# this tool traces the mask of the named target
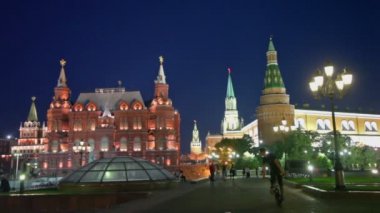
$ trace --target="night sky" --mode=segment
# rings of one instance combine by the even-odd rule
[[[157,76],[159,65],[158,55],[163,55],[165,59],[164,68],[170,88],[169,93],[175,107],[181,114],[182,152],[189,153],[193,120],[197,120],[203,144],[207,132],[218,133],[223,116],[227,82],[227,67],[232,67],[232,76],[239,112],[247,124],[255,118],[255,110],[259,103],[266,66],[266,53],[270,35],[272,35],[278,55],[280,69],[288,92],[291,96],[291,103],[309,103],[316,108],[328,102],[313,100],[308,87],[308,81],[315,70],[322,67],[327,60],[333,62],[339,70],[347,66],[354,73],[354,84],[344,99],[337,104],[341,107],[371,109],[380,112],[380,82],[379,58],[380,46],[380,1],[368,1],[204,1],[64,1],[28,1],[24,3],[2,2],[0,8],[0,68],[1,72],[0,95],[2,99],[0,111],[0,133],[3,137],[8,134],[18,137],[19,124],[27,119],[32,96],[36,96],[40,120],[46,121],[46,114],[60,70],[59,59],[67,59],[66,72],[69,86],[73,92],[71,100],[75,101],[80,92],[91,92],[100,87],[115,87],[120,79],[127,90],[140,90],[145,100],[151,100],[154,90],[154,80]]]

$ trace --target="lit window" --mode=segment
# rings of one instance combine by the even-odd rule
[[[317,130],[325,130],[325,125],[323,121],[321,119],[317,119]]]
[[[342,127],[342,131],[349,131],[349,125],[347,121],[346,120],[342,120],[342,125],[341,123]]]
[[[372,131],[372,127],[370,122],[366,121],[365,124],[365,131]]]
[[[351,119],[348,123],[349,127],[350,132],[351,131],[355,131],[355,124]]]
[[[376,122],[371,122],[372,131],[378,131],[377,124]]]
[[[133,147],[133,151],[141,151],[141,141],[140,137],[135,137],[134,140]]]
[[[325,126],[325,130],[331,130],[331,125],[330,120],[326,119],[324,121]]]
[[[127,151],[127,140],[124,136],[122,139],[121,137],[120,144],[120,151],[124,152]]]
[[[295,123],[297,130],[298,128],[301,129],[306,129],[305,120],[302,118],[297,118]]]

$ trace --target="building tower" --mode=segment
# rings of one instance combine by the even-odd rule
[[[228,68],[228,76],[227,89],[225,101],[225,109],[224,118],[222,121],[222,133],[224,137],[242,137],[240,131],[243,125],[243,120],[239,118],[237,107],[237,101],[234,92],[234,90],[231,77],[231,70],[232,69]]]
[[[180,143],[180,116],[178,112],[173,108],[172,104],[172,100],[168,97],[169,91],[169,86],[166,81],[166,77],[164,71],[163,62],[164,64],[164,59],[161,55],[159,58],[160,65],[159,70],[157,77],[155,81],[155,88],[154,97],[151,104],[150,112],[154,114],[154,119],[150,128],[150,138],[153,138],[154,142],[154,146],[156,151],[155,155],[157,156],[155,162],[159,164],[172,165],[179,165]]]
[[[279,125],[282,119],[286,119],[289,125],[294,125],[294,105],[289,104],[290,98],[288,94],[286,94],[286,90],[280,71],[277,60],[277,51],[276,51],[271,37],[270,39],[267,54],[267,65],[265,77],[264,82],[264,89],[260,98],[260,105],[256,109],[256,114],[258,121],[259,139],[262,140],[266,144],[270,144],[275,142],[280,139],[278,135],[273,134],[273,126]]]
[[[192,140],[190,144],[191,153],[198,154],[202,153],[202,147],[201,142],[199,138],[199,132],[197,128],[197,124],[195,120],[194,121],[194,126],[192,136]]]
[[[59,144],[55,145],[59,148],[63,148],[65,150],[55,150],[56,152],[63,151],[68,151],[69,148],[67,144],[68,143],[67,138],[68,133],[69,129],[69,117],[68,115],[71,109],[71,104],[70,100],[71,92],[70,88],[67,85],[67,81],[65,71],[66,60],[62,59],[60,61],[61,68],[60,73],[58,80],[57,85],[54,89],[54,93],[53,100],[51,103],[47,113],[47,120],[49,136],[49,141],[58,141]],[[51,147],[49,145],[49,152],[51,151]]]
[[[39,153],[42,153],[46,151],[45,145],[47,144],[47,140],[45,135],[47,131],[45,124],[41,124],[38,119],[37,109],[35,103],[36,97],[31,97],[32,101],[28,116],[26,121],[21,124],[19,131],[20,135],[16,146],[12,146],[11,151],[13,153],[21,153],[23,156],[23,163],[29,162],[30,168],[24,168],[31,172],[33,168],[34,169],[38,167],[37,158],[38,160]]]

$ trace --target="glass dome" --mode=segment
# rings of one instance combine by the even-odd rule
[[[146,160],[127,156],[123,157],[105,158],[90,163],[78,169],[67,176],[60,181],[60,186],[61,188],[68,185],[76,185],[97,187],[97,185],[103,187],[108,184],[120,186],[124,185],[128,186],[139,185],[139,188],[144,188],[142,183],[146,183],[146,188],[152,188],[152,183],[175,182],[177,181],[173,174],[172,174],[167,170]]]

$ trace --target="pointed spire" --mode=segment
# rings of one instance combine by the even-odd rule
[[[270,88],[285,88],[285,87],[277,61],[277,51],[275,50],[272,37],[270,37],[268,48],[268,50],[266,54],[267,56],[267,67],[264,82],[264,87],[265,89]]]
[[[192,131],[197,130],[197,122],[198,121],[194,120],[194,130]]]
[[[231,97],[235,97],[234,92],[234,90],[231,77],[231,68],[227,68],[228,72],[228,76],[227,91],[227,95],[226,93],[227,98]]]
[[[276,51],[272,40],[272,36],[270,36],[270,39],[268,47],[268,51]]]
[[[155,79],[155,83],[159,83],[166,84],[166,77],[164,71],[163,64],[164,60],[163,56],[159,56],[160,66],[158,75],[156,81]]]
[[[57,87],[67,87],[67,80],[66,78],[64,66],[66,65],[66,61],[63,59],[60,60],[61,68],[60,75],[58,80]]]
[[[37,112],[35,104],[36,97],[32,96],[34,97],[31,98],[32,102],[28,116],[27,121],[31,121],[31,122],[35,121],[39,121],[38,120]]]

